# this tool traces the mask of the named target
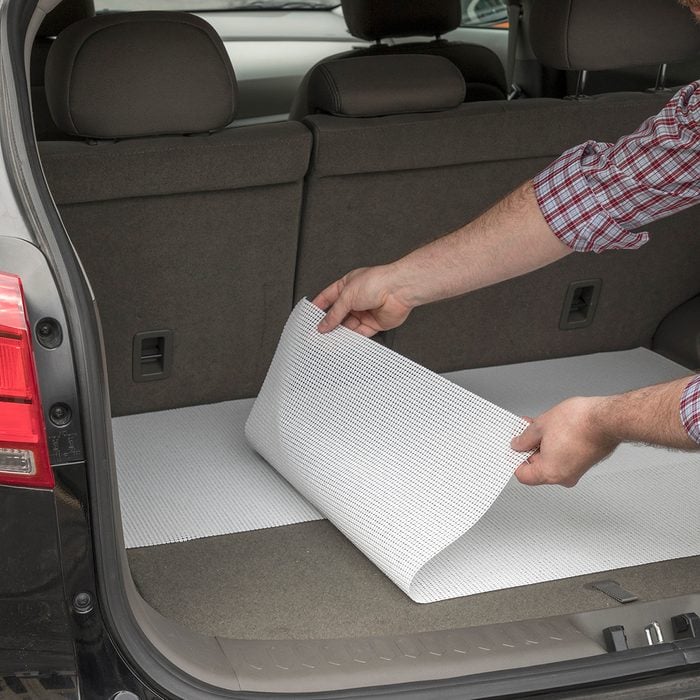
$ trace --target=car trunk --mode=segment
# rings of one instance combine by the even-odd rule
[[[314,691],[456,677],[606,655],[602,630],[623,624],[631,647],[646,646],[644,627],[657,620],[667,640],[672,640],[671,617],[700,609],[699,558],[685,557],[516,587],[423,605],[412,602],[327,521],[295,519],[275,527],[220,529],[211,534],[177,535],[129,548],[126,553],[137,593],[130,601],[160,651],[211,684],[251,690]],[[178,521],[186,510],[227,514],[241,507],[218,480],[222,470],[235,473],[244,443],[241,430],[251,401],[265,374],[293,299],[296,255],[317,254],[317,247],[296,248],[302,182],[278,182],[299,177],[303,168],[269,174],[267,184],[224,191],[139,195],[118,164],[141,148],[137,139],[114,144],[41,143],[48,176],[56,180],[62,217],[96,292],[104,332],[113,409],[121,509],[129,521],[129,489],[160,505],[158,519]],[[698,293],[697,265],[698,241],[689,212],[663,222],[667,230],[643,250],[627,255],[577,256],[521,278],[415,314],[407,326],[379,340],[438,370],[483,372],[494,363],[542,362],[535,388],[525,391],[494,373],[465,377],[466,387],[521,415],[534,415],[569,395],[621,391],[691,372],[650,351],[656,327],[670,311]],[[643,352],[646,359],[621,381],[603,358],[600,372],[579,367],[553,393],[546,363],[589,357],[614,357],[621,352]],[[561,309],[572,288],[596,279],[604,281],[592,323],[579,329],[560,330]],[[276,159],[279,148],[308,149],[309,133],[299,124],[256,127],[252,158]],[[201,435],[201,421],[170,421],[178,412],[212,408],[219,422],[204,419],[205,428],[220,425],[198,448],[198,454],[185,471],[168,470],[168,463]],[[106,201],[82,201],[96,196],[82,179],[71,185],[81,149],[88,148],[90,161],[113,165],[88,186],[103,191]],[[409,245],[397,235],[409,229],[413,197],[388,214],[396,246]],[[624,606],[589,585],[610,578],[639,598]],[[247,131],[221,133],[222,148],[248,143]],[[224,654],[229,675],[208,671],[213,653]],[[183,476],[190,490],[180,502],[167,489]],[[223,169],[204,174],[204,187],[218,187]],[[569,314],[587,314],[585,299],[570,301]],[[238,438],[213,448],[234,422]],[[142,430],[138,441],[120,428],[130,422]],[[164,138],[174,169],[181,154]],[[376,195],[360,178],[345,183]],[[659,472],[674,459],[659,451]],[[192,136],[182,147],[193,152],[201,144]],[[215,412],[231,404],[235,421]],[[453,210],[439,227],[450,228],[457,215]],[[156,377],[146,376],[156,355]],[[433,230],[423,221],[414,234]],[[474,174],[467,169],[460,175],[466,184]],[[149,430],[154,415],[162,431]],[[440,179],[433,169],[418,174]],[[309,294],[320,285],[306,281]],[[237,178],[248,165],[237,163]],[[329,257],[329,268],[343,263]],[[359,261],[348,256],[347,269]]]
[[[603,629],[623,624],[631,648],[647,646],[645,627],[656,620],[666,641],[674,639],[671,617],[700,610],[700,557],[671,555],[576,576],[499,589],[428,604],[415,604],[319,513],[302,516],[292,488],[261,467],[254,479],[240,467],[251,456],[242,429],[295,299],[313,294],[351,268],[387,262],[470,219],[568,148],[586,139],[613,140],[656,112],[668,97],[656,93],[614,95],[575,101],[536,99],[462,105],[436,112],[353,118],[318,113],[302,121],[200,131],[196,125],[177,136],[153,123],[150,137],[60,138],[38,144],[46,182],[95,294],[100,313],[113,418],[118,492],[130,579],[124,581],[131,612],[151,645],[181,670],[215,687],[259,691],[308,692],[460,677],[585,658],[609,665]],[[696,371],[698,356],[674,350],[688,347],[686,325],[660,339],[656,330],[665,317],[699,295],[697,213],[688,210],[654,226],[654,240],[638,252],[572,256],[530,274],[414,313],[405,325],[378,338],[386,345],[453,380],[519,415],[533,415],[574,394],[615,393]],[[629,469],[638,460],[649,482],[692,458],[641,446],[624,454]],[[658,510],[652,493],[640,508],[643,519],[672,527],[676,517],[669,493]],[[590,585],[610,578],[638,598],[624,605]],[[121,100],[125,114],[140,108],[145,123],[161,110]],[[109,514],[114,488],[95,508]],[[693,492],[676,479],[670,483],[688,500]],[[258,501],[240,497],[257,480]],[[625,529],[624,521],[611,519],[610,537]],[[294,502],[286,521],[278,511]],[[636,507],[620,492],[616,502]],[[593,470],[603,475],[610,462]],[[122,545],[118,524],[113,538]]]
[[[631,648],[647,645],[644,627],[657,620],[667,641],[672,640],[671,617],[698,609],[700,557],[689,556],[481,593],[428,604],[414,603],[327,520],[310,519],[305,522],[231,533],[218,524],[220,534],[127,549],[129,565],[138,593],[160,614],[199,634],[216,638],[228,652],[243,687],[262,690],[315,690],[423,678],[439,678],[606,654],[603,629],[623,624]],[[172,524],[156,536],[178,538],[178,526],[211,510],[214,491],[226,488],[228,509],[249,508],[221,480],[221,470],[236,472],[243,430],[233,430],[227,440],[231,451],[216,443],[222,420],[242,424],[251,406],[250,399],[115,418],[115,442],[124,516],[138,522],[125,523],[128,541],[143,541],[149,522],[162,524],[173,512]],[[530,406],[534,414],[560,398],[575,393],[609,393],[683,375],[686,369],[646,349],[639,349],[449,373],[450,379],[514,410]],[[673,478],[673,465],[694,456],[647,447],[621,448],[626,458],[650,461]],[[590,585],[612,579],[638,599],[624,604]],[[172,488],[182,469],[193,468],[200,486]],[[134,489],[142,489],[140,496],[152,513],[139,515]],[[593,469],[597,472],[615,468],[616,456]],[[640,472],[640,479],[653,479],[654,469]],[[541,529],[549,527],[546,512],[539,516]],[[205,452],[196,464],[189,461],[193,452]],[[163,485],[160,493],[153,493],[157,480]]]

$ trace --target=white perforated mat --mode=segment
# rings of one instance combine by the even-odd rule
[[[700,483],[699,455],[626,445],[609,460],[590,472],[575,489],[520,486],[510,475],[521,459],[507,445],[523,424],[519,418],[462,389],[460,384],[520,414],[536,414],[569,395],[612,393],[688,374],[684,369],[648,351],[638,350],[452,373],[447,380],[344,328],[323,337],[314,330],[322,313],[305,301],[294,311],[248,425],[250,441],[298,490],[294,489],[244,444],[242,426],[253,402],[240,401],[119,418],[114,423],[126,546],[140,546],[294,523],[326,516],[415,601],[423,602],[700,553],[700,517],[695,504]]]

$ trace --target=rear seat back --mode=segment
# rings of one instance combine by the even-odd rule
[[[351,268],[389,262],[420,245],[467,222],[520,183],[534,175],[568,147],[592,138],[609,142],[632,130],[662,107],[669,95],[649,94],[608,95],[581,101],[543,99],[450,106],[433,93],[435,112],[421,115],[385,105],[360,119],[349,107],[361,99],[361,77],[371,86],[375,72],[371,57],[355,59],[356,80],[335,81],[337,106],[304,119],[314,134],[314,150],[307,182],[295,296],[311,296]],[[692,224],[696,213],[686,212],[655,226],[660,235],[643,250],[632,253],[608,253],[597,256],[575,255],[532,274],[414,312],[404,325],[386,335],[386,342],[395,349],[439,371],[633,347],[648,344],[658,322],[677,305],[700,291],[697,267],[700,256],[700,241]],[[593,323],[589,327],[563,331],[559,328],[565,299],[571,283],[593,279],[602,280],[602,291]],[[417,93],[442,82],[425,71],[426,85],[416,76],[414,87]],[[406,86],[406,75],[420,76],[414,65],[399,73],[397,64],[396,84]],[[400,106],[403,90],[398,88],[390,97]],[[513,232],[513,246],[517,246],[517,231]]]
[[[47,92],[54,121],[69,135],[83,141],[48,141],[39,144],[46,177],[68,231],[92,283],[101,314],[114,415],[120,415],[254,395],[261,384],[291,306],[302,184],[310,153],[310,134],[301,124],[287,123],[222,130],[234,116],[236,90],[234,73],[219,37],[203,20],[181,13],[139,13],[100,16],[73,25],[56,40],[47,61]],[[147,376],[149,371],[165,370],[160,378]]]

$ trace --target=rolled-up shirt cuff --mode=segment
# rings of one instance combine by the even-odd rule
[[[691,439],[700,445],[700,375],[696,375],[688,384],[682,393],[680,407],[680,413],[682,422]]]
[[[607,146],[590,140],[567,151],[532,180],[539,207],[547,223],[555,235],[572,250],[580,252],[601,252],[614,249],[636,249],[648,242],[649,236],[646,232],[632,232],[620,226],[602,207],[582,167],[583,159],[596,153],[599,148]]]

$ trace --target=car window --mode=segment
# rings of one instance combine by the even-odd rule
[[[461,0],[462,4],[462,19],[461,26],[480,26],[494,28],[502,28],[506,29],[508,25],[507,4],[506,0]]]
[[[202,12],[206,11],[278,9],[332,9],[340,5],[337,0],[173,0],[95,0],[96,12],[147,10],[188,10]],[[494,26],[507,28],[507,0],[462,0],[462,26]]]
[[[340,4],[338,0],[306,0],[302,1],[280,0],[95,0],[95,7],[97,12],[135,11],[140,10],[166,10],[203,12],[210,11],[253,10],[333,9]]]

